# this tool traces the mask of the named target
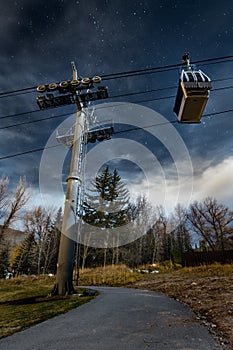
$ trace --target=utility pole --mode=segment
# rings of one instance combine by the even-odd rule
[[[44,109],[56,107],[69,104],[76,103],[77,107],[75,127],[72,144],[72,155],[70,167],[70,172],[67,181],[67,185],[64,212],[57,267],[56,282],[52,294],[59,295],[74,294],[73,279],[73,274],[75,255],[76,242],[74,238],[79,232],[74,235],[74,230],[80,229],[81,225],[78,225],[77,220],[82,220],[82,218],[76,214],[81,209],[76,207],[80,205],[80,197],[82,189],[82,179],[80,163],[82,149],[84,140],[85,120],[85,114],[82,109],[88,102],[108,97],[107,87],[99,87],[97,91],[91,91],[95,83],[99,83],[102,79],[98,76],[88,78],[78,79],[77,72],[74,62],[72,62],[73,77],[72,81],[64,81],[58,84],[54,83],[38,86],[37,90],[39,93],[50,92],[44,96],[40,96],[36,99],[40,109]],[[58,91],[59,95],[55,96],[50,93]],[[93,136],[89,133],[89,137]]]

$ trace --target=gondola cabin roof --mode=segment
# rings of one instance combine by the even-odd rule
[[[209,77],[204,73],[200,70],[196,71],[188,70],[183,69],[180,77],[174,109],[174,111],[178,118],[179,122],[188,123],[199,123],[204,109],[208,99],[209,95],[209,91],[211,88],[211,81]]]

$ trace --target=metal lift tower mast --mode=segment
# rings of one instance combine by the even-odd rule
[[[70,167],[70,174],[67,180],[67,186],[63,220],[62,225],[62,229],[59,252],[57,267],[56,282],[54,293],[59,295],[70,294],[74,293],[72,279],[73,281],[73,270],[75,254],[75,242],[72,238],[72,230],[76,229],[76,218],[78,191],[82,184],[82,179],[80,178],[79,167],[80,150],[81,146],[84,127],[84,114],[81,107],[80,102],[77,102],[77,106],[76,119],[72,152],[72,157]],[[77,80],[77,71],[74,64],[72,64],[73,72],[73,80]]]
[[[56,283],[52,293],[60,295],[70,294],[74,294],[73,279],[73,273],[75,257],[76,239],[80,232],[76,232],[81,228],[80,222],[76,223],[76,220],[83,220],[78,213],[80,212],[82,189],[83,168],[82,164],[84,147],[87,141],[86,124],[86,117],[82,107],[86,106],[89,101],[93,101],[99,99],[104,99],[108,97],[107,88],[102,86],[93,92],[94,83],[100,83],[101,79],[98,75],[92,78],[78,78],[76,68],[74,62],[72,62],[73,76],[73,81],[64,81],[59,84],[53,83],[46,85],[40,85],[37,89],[38,93],[50,92],[44,96],[40,96],[36,99],[40,109],[46,109],[76,103],[77,107],[76,119],[73,139],[71,143],[72,145],[72,155],[70,167],[70,172],[67,181],[67,186],[64,213],[57,266]],[[52,93],[58,91],[58,96]]]

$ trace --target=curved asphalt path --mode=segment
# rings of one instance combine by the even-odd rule
[[[160,350],[215,350],[219,348],[205,327],[199,324],[194,313],[184,305],[161,294],[149,291],[120,288],[95,287],[94,289],[99,291],[100,295],[90,302],[59,316],[39,324],[29,329],[0,340],[0,350],[109,350],[149,350],[153,349]]]

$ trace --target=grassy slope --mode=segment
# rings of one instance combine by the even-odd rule
[[[56,297],[48,297],[49,291],[50,293],[54,284],[54,279],[40,277],[39,278],[17,279],[19,278],[8,280],[0,280],[0,338],[10,335],[62,313],[66,312],[71,309],[79,306],[93,298],[90,297],[78,297],[76,296],[60,298]]]
[[[191,307],[200,317],[204,322],[208,321],[208,325],[218,337],[223,344],[226,337],[228,346],[223,348],[233,349],[233,265],[213,265],[195,268],[188,268],[172,271],[163,267],[157,267],[160,272],[159,274],[140,274],[135,272],[131,272],[125,266],[111,267],[92,269],[87,269],[80,274],[80,285],[126,286],[151,290],[158,291],[185,303]],[[74,297],[63,299],[64,300],[45,297],[52,289],[54,283],[53,279],[39,277],[25,280],[19,279],[4,281],[0,281],[0,337],[8,335],[61,313],[65,312],[72,308],[76,307],[91,299],[84,297],[80,298]]]

